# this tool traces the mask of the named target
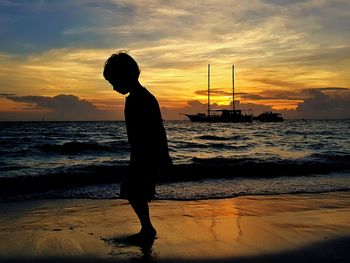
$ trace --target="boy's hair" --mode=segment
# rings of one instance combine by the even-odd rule
[[[119,77],[127,78],[132,79],[138,79],[138,78],[140,74],[140,70],[135,60],[129,55],[125,52],[122,51],[115,53],[110,56],[105,63],[103,74],[104,78],[107,80],[116,79]]]

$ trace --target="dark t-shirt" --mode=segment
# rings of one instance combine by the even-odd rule
[[[141,88],[131,94],[126,98],[125,109],[125,117],[128,139],[131,149],[130,161],[131,165],[144,166],[159,167],[170,159],[168,152],[168,148],[166,135],[162,120],[158,102],[154,96],[145,88]]]

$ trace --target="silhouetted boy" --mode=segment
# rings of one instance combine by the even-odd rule
[[[114,90],[124,95],[129,93],[125,103],[125,117],[128,139],[131,149],[130,162],[128,174],[122,180],[120,192],[120,197],[128,200],[138,217],[142,227],[140,232],[131,238],[137,243],[148,242],[155,240],[156,232],[150,220],[148,203],[155,196],[155,188],[156,178],[160,168],[163,166],[171,164],[171,160],[169,156],[166,134],[163,126],[160,109],[156,98],[144,87],[139,82],[140,70],[135,60],[130,56],[122,51],[113,55],[106,61],[103,74],[105,78],[112,85]]]

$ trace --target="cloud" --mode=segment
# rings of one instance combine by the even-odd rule
[[[1,120],[41,120],[42,116],[47,120],[110,120],[123,119],[123,114],[122,109],[115,111],[98,109],[95,105],[88,101],[80,99],[77,96],[61,94],[53,97],[41,96],[7,96],[6,99],[19,103],[25,103],[27,110],[21,113],[9,112],[1,112]],[[277,110],[286,118],[329,119],[350,118],[350,89],[339,87],[306,89],[299,93],[304,98],[295,110]],[[184,106],[176,107],[167,107],[165,106],[161,108],[163,118],[169,120],[179,120],[186,119],[185,114],[205,113],[207,110],[207,104],[196,100],[192,100],[187,102]],[[257,115],[265,111],[272,111],[277,112],[271,106],[254,103],[242,103],[239,101],[235,101],[235,108]],[[228,105],[219,105],[213,102],[210,109],[232,109],[232,103]],[[344,92],[341,96],[337,96],[337,92]]]
[[[293,4],[307,2],[311,0],[264,0],[262,1],[270,4],[281,5],[283,6],[284,5],[289,5]]]
[[[32,1],[28,0],[14,6],[6,5],[0,12],[0,17],[8,20],[5,24],[1,46],[3,50],[10,50],[15,53],[25,50],[31,52],[43,51],[54,48],[80,47],[99,48],[132,46],[134,48],[163,45],[162,43],[171,40],[182,44],[196,43],[197,48],[208,42],[208,46],[217,46],[206,50],[208,55],[214,57],[218,54],[229,55],[245,52],[259,56],[268,56],[278,53],[286,53],[290,50],[302,49],[317,46],[309,38],[315,35],[324,40],[328,37],[323,34],[334,34],[341,25],[345,31],[348,24],[345,19],[337,22],[337,19],[330,20],[324,13],[329,12],[335,18],[346,16],[343,11],[347,6],[346,1],[340,1],[329,3],[325,1],[293,1],[289,0],[279,1],[270,0],[266,1],[253,0],[242,3],[235,1],[203,1],[199,4],[195,2],[181,1],[171,1],[166,2],[160,0],[140,1],[111,0],[91,1]],[[332,24],[333,31],[322,31],[328,24]]]
[[[287,90],[264,90],[256,94],[246,94],[242,94],[241,97],[247,100],[257,100],[255,101],[264,100],[284,100],[299,101],[305,98],[306,96],[307,95],[301,93],[300,90],[289,91]]]
[[[210,95],[213,96],[232,96],[232,92],[228,92],[220,89],[217,89],[213,88],[215,89],[210,89]],[[208,92],[207,88],[206,90],[198,90],[194,93],[196,94],[204,96],[207,96]],[[242,95],[247,93],[235,93],[235,95]]]
[[[291,88],[295,89],[296,88],[301,88],[305,87],[304,84],[300,83],[293,82],[289,81],[275,79],[269,78],[263,78],[259,79],[255,79],[255,81],[271,85],[279,87]]]
[[[146,1],[113,0],[87,1],[40,1],[34,0],[22,1],[0,0],[0,78],[2,93],[47,96],[70,93],[86,98],[95,103],[94,99],[114,101],[115,94],[105,88],[106,84],[101,74],[103,63],[110,53],[120,49],[130,50],[142,68],[141,80],[169,110],[176,102],[179,109],[189,100],[202,100],[206,83],[206,65],[210,62],[213,66],[214,99],[229,93],[219,93],[230,86],[229,69],[232,63],[237,66],[239,80],[238,91],[244,91],[239,98],[244,102],[268,103],[282,106],[284,99],[286,108],[294,108],[311,95],[302,91],[310,87],[327,86],[349,86],[350,46],[350,36],[347,31],[350,26],[349,12],[350,0],[329,1],[309,0],[253,0],[249,1],[205,0],[200,2],[183,0],[173,1],[152,0]],[[335,89],[322,92],[334,98],[331,94]],[[115,107],[112,102],[108,108]]]
[[[295,111],[285,111],[284,113],[288,116],[292,118],[322,119],[346,119],[350,118],[350,89],[346,88],[323,88],[307,89],[303,91],[308,97],[304,101],[299,104]],[[328,94],[327,91],[346,92],[341,96],[337,96],[337,93],[332,93]]]
[[[36,116],[41,115],[47,120],[101,120],[116,119],[117,117],[115,113],[108,111],[98,109],[95,105],[90,102],[86,100],[79,99],[78,96],[61,94],[53,97],[41,96],[7,96],[6,98],[9,100],[20,103],[26,103],[26,110],[31,110]]]
[[[2,40],[0,44],[0,48],[15,54],[21,53],[22,54],[44,51],[54,48],[73,47],[89,47],[104,46],[104,39],[91,34],[87,31],[85,35],[73,35],[65,34],[66,31],[82,28],[89,28],[93,27],[100,28],[106,25],[121,25],[121,23],[130,23],[134,17],[133,10],[124,4],[120,4],[116,1],[99,1],[99,3],[93,3],[96,1],[72,1],[68,0],[54,1],[43,1],[30,0],[26,1],[6,1],[11,4],[3,5],[0,10],[0,31],[2,34]]]
[[[53,97],[35,96],[12,97],[8,97],[8,99],[18,102],[33,103],[39,108],[44,108],[56,111],[62,111],[60,110],[68,111],[77,110],[81,110],[84,112],[92,112],[98,109],[91,103],[85,100],[81,100],[77,97],[73,95],[67,95],[61,94]]]
[[[326,91],[350,91],[350,89],[349,88],[339,87],[328,87],[324,88],[315,88],[311,90]]]
[[[350,89],[345,87],[327,87],[311,88],[302,83],[281,80],[269,78],[253,80],[263,83],[269,84],[268,88],[271,84],[271,89],[264,89],[257,92],[241,93],[240,97],[244,99],[244,101],[249,100],[261,101],[266,100],[286,100],[295,101],[298,105],[302,101],[310,97],[313,91],[319,91],[322,93],[332,94],[332,96],[341,96],[346,93],[350,91]]]
[[[317,119],[321,118],[326,119],[334,119],[334,118],[338,119],[350,118],[350,96],[346,98],[334,98],[330,96],[325,94],[318,90],[311,91],[312,97],[307,99],[297,107],[296,112],[299,116],[303,116],[303,118],[313,118]]]
[[[10,93],[2,93],[1,92],[0,97],[5,97],[16,96],[16,94]]]

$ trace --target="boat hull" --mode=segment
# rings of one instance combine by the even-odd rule
[[[216,123],[214,122],[231,123],[250,122],[252,122],[252,116],[247,115],[235,116],[227,116],[229,117],[218,116],[212,115],[214,116],[202,115],[192,115],[186,114],[187,117],[193,122],[211,122]]]
[[[256,120],[257,120],[261,122],[283,122],[284,120],[280,113],[267,112],[265,112],[256,117],[253,118]]]

